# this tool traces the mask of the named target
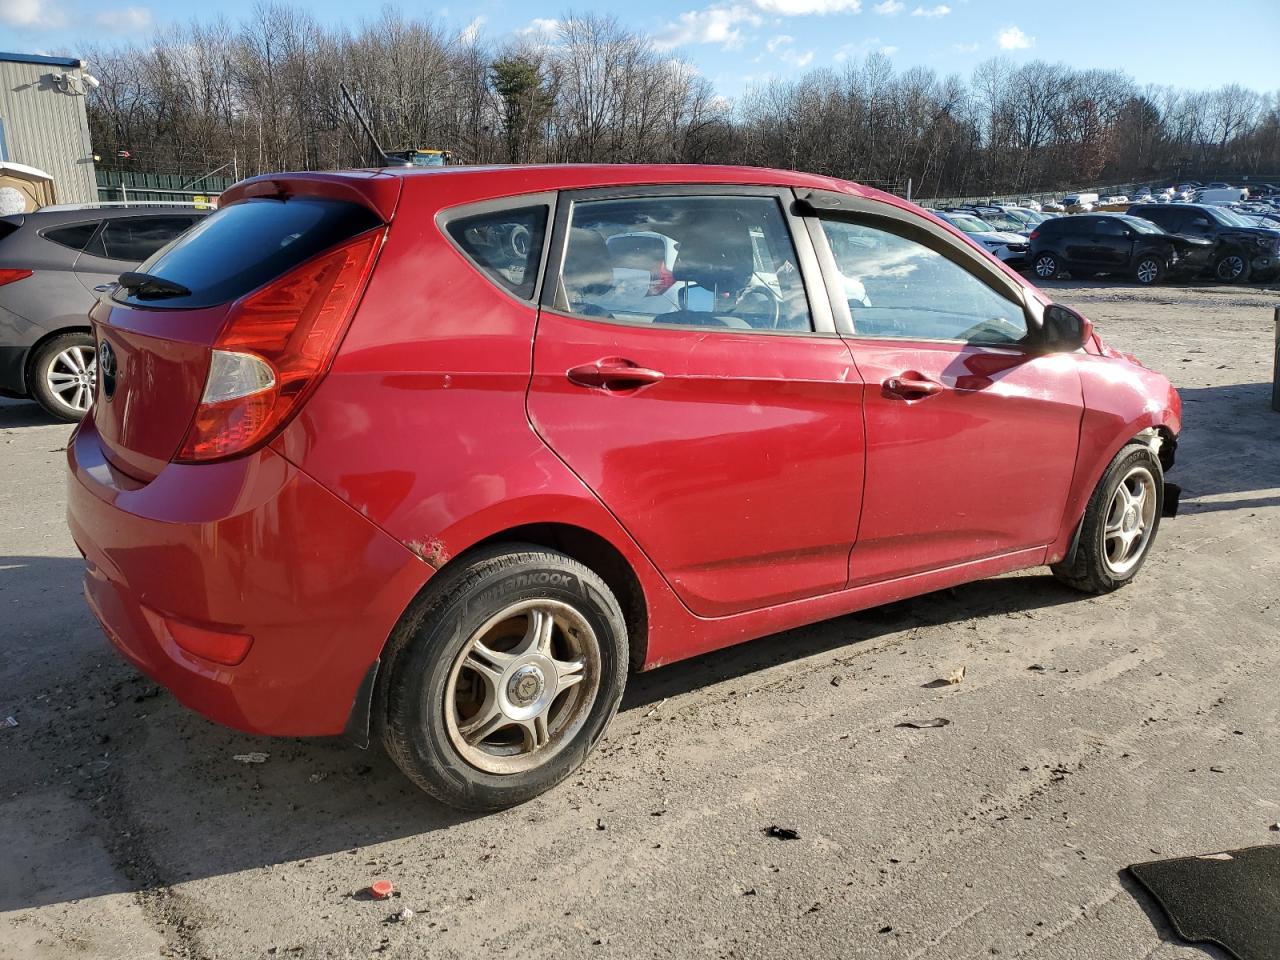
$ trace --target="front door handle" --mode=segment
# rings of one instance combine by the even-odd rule
[[[639,366],[628,359],[616,357],[606,357],[590,363],[574,367],[567,371],[567,378],[576,385],[614,390],[632,389],[661,381],[665,375],[660,371]]]
[[[107,283],[99,284],[93,287],[93,292],[102,293],[112,290],[118,286],[118,282],[113,281]]]
[[[940,393],[945,389],[943,385],[914,372],[909,372],[884,380],[883,387],[886,394],[906,400],[917,400]]]

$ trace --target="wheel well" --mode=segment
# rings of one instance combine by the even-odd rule
[[[59,336],[72,333],[81,333],[92,334],[92,328],[87,325],[62,327],[47,333],[29,347],[23,359],[23,383],[29,394],[31,393],[31,379],[34,360],[40,349],[51,340]]]
[[[587,566],[603,579],[620,603],[627,628],[632,670],[639,670],[646,660],[648,637],[647,605],[642,587],[631,566],[621,552],[604,538],[583,528],[559,523],[539,523],[512,528],[488,537],[451,561],[455,563],[474,549],[505,542],[529,543],[559,551]]]

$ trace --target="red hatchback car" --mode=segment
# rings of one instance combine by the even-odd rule
[[[86,597],[121,654],[199,713],[255,734],[378,736],[407,775],[437,798],[466,809],[498,809],[544,792],[581,765],[617,710],[627,674],[788,628],[1007,571],[1047,564],[1072,587],[1113,590],[1134,576],[1176,499],[1164,482],[1180,427],[1180,401],[1166,379],[1104,346],[1081,315],[1056,305],[938,219],[894,197],[838,180],[787,172],[717,167],[577,166],[289,174],[246,180],[224,195],[220,210],[105,293],[91,314],[100,357],[97,401],[68,448],[70,527],[87,560]]]

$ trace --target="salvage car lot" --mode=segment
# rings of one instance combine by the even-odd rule
[[[1280,841],[1280,770],[1274,762],[1280,605],[1280,416],[1268,409],[1274,287],[1056,283],[1045,289],[1091,316],[1108,342],[1170,375],[1183,394],[1186,427],[1171,480],[1184,486],[1183,515],[1165,524],[1146,568],[1130,588],[1088,599],[1059,586],[1043,571],[990,580],[774,637],[634,679],[617,721],[581,774],[529,805],[478,818],[439,807],[406,783],[387,759],[339,743],[256,739],[212,726],[137,676],[108,650],[79,595],[80,562],[62,523],[65,426],[48,426],[33,404],[0,405],[0,450],[8,482],[0,492],[0,769],[6,772],[0,807],[0,958],[426,955],[842,957],[1201,957],[1205,952],[1166,941],[1120,869],[1131,862]],[[402,895],[388,904],[352,896],[379,877],[394,881]],[[894,726],[939,717],[950,725],[920,731]],[[797,831],[795,841],[765,835],[773,824]],[[963,665],[959,685],[931,686]],[[406,905],[413,919],[386,922]]]

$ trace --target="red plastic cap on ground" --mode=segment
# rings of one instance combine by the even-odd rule
[[[390,898],[394,891],[394,886],[392,882],[388,880],[378,880],[370,885],[369,890],[372,895],[375,899],[386,899]]]

